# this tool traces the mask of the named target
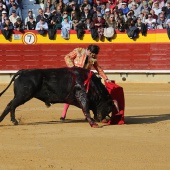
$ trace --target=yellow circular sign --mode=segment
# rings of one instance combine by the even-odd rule
[[[22,40],[24,44],[33,45],[31,44],[36,44],[37,40],[37,38],[36,34],[35,34],[31,32],[28,32],[24,34]]]

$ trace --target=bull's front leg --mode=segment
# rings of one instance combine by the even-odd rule
[[[93,128],[99,127],[99,125],[95,123],[93,119],[91,118],[89,108],[89,103],[86,92],[82,90],[76,90],[75,94],[76,98],[80,105],[85,116],[89,123],[91,127],[95,127]]]

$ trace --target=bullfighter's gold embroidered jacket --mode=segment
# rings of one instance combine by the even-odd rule
[[[77,48],[75,49],[71,52],[65,56],[65,61],[67,66],[70,67],[76,66],[79,67],[84,68],[90,70],[91,70],[92,65],[93,66],[99,74],[104,80],[108,78],[107,77],[102,69],[98,64],[97,60],[97,56],[94,58],[88,56],[88,59],[86,63],[87,53],[86,49],[82,48]]]

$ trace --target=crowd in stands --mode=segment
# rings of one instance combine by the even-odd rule
[[[69,39],[69,31],[73,29],[77,31],[77,37],[80,38],[84,35],[84,30],[89,30],[93,39],[99,38],[101,40],[104,35],[109,41],[114,36],[115,28],[122,32],[126,31],[127,35],[131,38],[137,38],[139,31],[144,35],[146,35],[148,29],[166,29],[170,32],[169,28],[170,26],[170,0],[38,0],[37,3],[44,3],[44,8],[37,9],[39,14],[35,15],[32,10],[28,10],[28,16],[25,18],[23,18],[22,13],[22,0],[0,0],[0,28],[2,32],[6,39],[9,39],[11,29],[20,31],[27,30],[37,30],[42,36],[48,32],[50,39],[54,39],[55,34],[57,30],[61,30],[61,36],[65,39]]]

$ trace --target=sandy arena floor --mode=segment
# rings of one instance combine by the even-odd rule
[[[103,126],[103,128],[91,128],[88,123],[84,121],[84,117],[81,110],[73,106],[70,107],[66,122],[62,124],[59,120],[62,110],[63,104],[57,104],[47,109],[43,102],[33,99],[24,105],[17,108],[16,113],[16,117],[19,121],[19,126],[13,126],[8,115],[0,125],[0,170],[37,170],[41,169],[74,170],[170,170],[170,84],[120,84],[124,88],[126,103],[125,119],[126,123],[125,125],[121,125]],[[0,112],[1,114],[7,104],[13,96],[12,87],[0,98]],[[4,89],[6,85],[0,85],[0,92]]]

